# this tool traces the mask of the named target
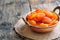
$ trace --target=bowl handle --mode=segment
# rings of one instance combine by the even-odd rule
[[[23,18],[25,17],[19,17],[26,23],[24,24],[29,25],[25,19]]]
[[[57,11],[55,10],[58,9],[59,9],[59,13],[58,14],[56,14],[60,16],[60,6],[58,6],[54,8],[53,12]]]

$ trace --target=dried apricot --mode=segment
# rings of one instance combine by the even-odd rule
[[[41,10],[43,9],[37,8],[35,12],[39,13],[43,11]]]
[[[41,23],[39,26],[42,28],[44,28],[48,27],[48,24]]]
[[[53,19],[58,20],[58,18],[57,14],[53,13]]]
[[[44,23],[50,24],[49,23],[53,20],[48,17],[44,17],[42,21]]]
[[[45,18],[45,14],[43,13],[38,13],[36,17],[37,17],[37,20],[41,21],[44,16]]]
[[[26,19],[29,19],[27,20],[31,25],[36,26],[37,25],[43,28],[46,28],[47,27],[55,24],[58,23],[58,16],[54,13],[47,10],[43,10],[39,8],[37,9],[35,9],[37,10],[32,12],[26,16]]]
[[[26,17],[26,19],[31,19],[31,14],[28,14]]]
[[[52,18],[53,16],[52,12],[51,12],[47,10],[43,10],[43,11],[47,17]]]
[[[28,22],[32,25],[36,25],[36,21],[32,20],[28,20]]]
[[[32,12],[32,13],[27,15],[28,20],[29,19],[34,19],[32,18],[36,17],[37,13],[36,15],[36,12]]]
[[[35,18],[32,18],[34,19],[32,20],[39,21],[36,16]]]
[[[54,20],[50,22],[49,25],[50,26],[58,23],[58,21],[56,20]]]

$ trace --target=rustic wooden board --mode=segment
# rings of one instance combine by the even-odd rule
[[[25,25],[24,21],[21,19],[20,19],[15,26],[15,31],[19,34],[25,37],[36,40],[50,40],[60,37],[59,34],[60,36],[60,30],[59,32],[60,28],[60,22],[58,23],[56,27],[53,31],[49,33],[41,34],[35,33],[30,30],[29,26]]]

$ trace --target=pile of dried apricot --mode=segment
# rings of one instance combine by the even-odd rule
[[[58,23],[58,16],[56,14],[45,9],[43,10],[39,8],[37,9],[26,16],[27,21],[32,25],[42,27],[46,27],[51,26],[57,23]]]

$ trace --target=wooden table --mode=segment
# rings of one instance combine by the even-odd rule
[[[19,19],[20,16],[24,15],[35,8],[36,8],[38,7],[33,7],[31,2],[28,1],[30,0],[0,0],[0,40],[32,40],[27,38],[17,35],[19,34],[16,34],[15,30],[13,30],[14,26]],[[56,4],[60,4],[60,0],[58,0],[56,1],[57,0],[54,1],[53,2],[57,1],[56,2],[58,3]],[[60,38],[56,38],[58,39],[53,39],[56,40],[60,40]],[[45,2],[43,0],[43,2],[41,4]],[[54,5],[54,7],[55,7],[55,6]]]

